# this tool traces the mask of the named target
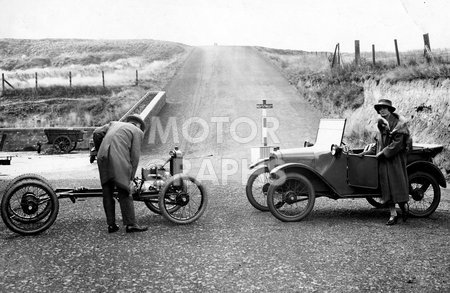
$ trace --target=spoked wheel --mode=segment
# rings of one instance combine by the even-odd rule
[[[161,210],[159,208],[159,200],[157,199],[148,199],[150,200],[145,200],[144,202],[148,209],[149,209],[153,212],[157,214],[161,214]]]
[[[23,178],[18,180],[7,189],[1,201],[1,216],[6,226],[11,230],[22,235],[34,235],[42,232],[48,229],[55,221],[59,210],[59,204],[57,196],[49,184],[45,181],[34,178]]]
[[[439,185],[434,177],[427,173],[421,172],[416,172],[409,175],[409,194],[410,198],[408,204],[409,202],[409,214],[414,217],[426,217],[432,214],[437,208],[439,204],[441,195],[440,189]]]
[[[302,175],[294,173],[288,173],[284,182],[280,184],[274,183],[269,186],[267,204],[272,214],[277,218],[282,221],[288,222],[299,221],[306,217],[312,210],[315,202],[315,191],[310,181]]]
[[[386,204],[382,202],[380,197],[366,197],[367,202],[376,208],[381,208],[386,207]]]
[[[53,145],[57,148],[62,152],[67,153],[70,151],[71,151],[71,141],[69,137],[67,136],[59,136],[54,140]]]
[[[162,213],[159,207],[159,199],[150,199],[148,200],[144,200],[144,202],[148,209],[157,214],[162,214]],[[171,205],[173,206],[167,205],[167,208],[169,211],[171,213],[175,211],[181,207],[182,206],[176,205]]]
[[[246,189],[246,193],[248,200],[252,206],[261,211],[269,211],[267,204],[267,194],[270,184],[269,173],[269,169],[265,166],[261,166],[253,171],[249,178],[247,182]]]
[[[159,208],[163,216],[174,223],[181,224],[187,224],[196,221],[204,212],[207,206],[208,199],[207,194],[203,186],[194,178],[190,176],[182,174],[178,174],[168,179],[160,193],[159,198]]]

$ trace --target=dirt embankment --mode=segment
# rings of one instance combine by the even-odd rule
[[[356,110],[346,112],[345,115],[348,119],[346,135],[351,135],[357,133],[369,133],[374,130],[375,120],[377,115],[372,106],[381,98],[386,98],[391,100],[396,108],[398,113],[409,119],[410,129],[415,143],[440,144],[444,146],[444,151],[435,158],[435,162],[449,179],[450,172],[450,79],[443,80],[417,80],[409,82],[399,82],[392,84],[386,81],[380,81],[370,80],[364,82],[364,102],[362,106]]]

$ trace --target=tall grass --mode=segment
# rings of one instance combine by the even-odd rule
[[[69,71],[71,75],[72,86],[95,86],[102,85],[102,70],[104,73],[105,84],[117,86],[122,85],[131,85],[135,82],[137,69],[140,80],[150,80],[154,79],[169,67],[178,61],[180,57],[178,54],[169,59],[147,62],[142,58],[136,57],[125,59],[119,59],[115,61],[109,61],[98,64],[92,64],[84,65],[76,64],[66,65],[59,67],[53,67],[25,69],[20,69],[12,71],[3,71],[6,80],[16,88],[35,87],[35,75],[37,72],[38,85],[43,87],[60,85],[61,86],[70,86],[69,75]]]

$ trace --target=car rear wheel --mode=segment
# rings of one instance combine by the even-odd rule
[[[267,202],[269,209],[274,216],[281,221],[290,222],[299,221],[305,218],[312,211],[315,201],[315,193],[313,185],[305,176],[294,173],[288,173],[283,183],[274,182],[270,185],[267,196],[268,197]]]
[[[47,182],[32,174],[28,174],[17,179],[13,185],[8,188],[1,200],[1,216],[6,226],[12,231],[24,235],[33,235],[38,234],[48,229],[55,222],[59,209],[59,205],[58,198],[51,186]]]
[[[247,198],[251,205],[257,209],[261,211],[269,211],[267,204],[267,194],[270,184],[269,173],[269,169],[265,166],[261,166],[253,171],[251,175],[249,176],[246,187],[246,192]]]
[[[414,217],[426,217],[432,214],[437,208],[439,204],[441,195],[440,188],[438,183],[434,177],[427,173],[423,172],[416,172],[409,175],[409,214]]]

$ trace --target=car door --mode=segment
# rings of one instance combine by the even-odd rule
[[[355,154],[349,154],[347,158],[347,181],[349,186],[363,188],[374,189],[378,189],[378,161],[374,155],[366,155],[362,157]]]

